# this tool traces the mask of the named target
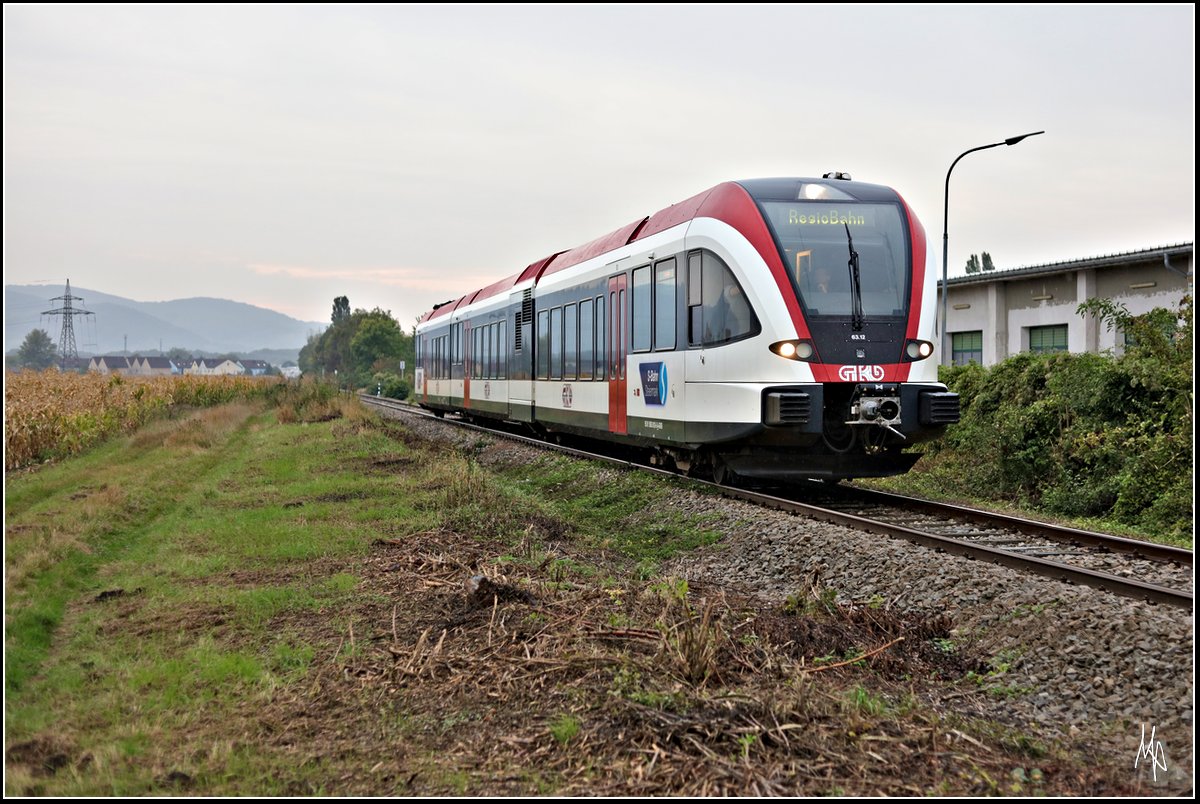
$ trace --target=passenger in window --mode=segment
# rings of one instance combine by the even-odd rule
[[[816,291],[822,294],[829,293],[831,288],[831,276],[829,270],[823,267],[818,267],[814,273],[814,286]]]
[[[711,308],[705,310],[704,317],[705,330],[704,335],[704,343],[721,343],[742,335],[749,330],[749,307],[739,286],[735,284],[728,284]]]
[[[725,298],[729,306],[729,312],[726,323],[728,328],[726,338],[729,339],[739,337],[750,331],[751,327],[750,323],[751,315],[749,304],[738,284],[731,284],[726,288]]]

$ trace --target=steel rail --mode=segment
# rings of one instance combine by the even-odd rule
[[[848,495],[865,500],[871,500],[908,509],[955,516],[980,525],[1006,525],[1028,533],[1044,536],[1053,540],[1104,548],[1149,560],[1167,562],[1185,566],[1193,566],[1193,551],[1178,547],[1083,530],[1005,514],[968,508],[960,505],[939,502],[855,486],[845,490]]]

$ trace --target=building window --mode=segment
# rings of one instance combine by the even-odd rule
[[[959,366],[966,365],[971,362],[982,364],[982,330],[970,332],[952,333],[952,364]]]
[[[1029,350],[1034,353],[1055,352],[1067,351],[1068,328],[1066,324],[1036,327],[1029,327]]]

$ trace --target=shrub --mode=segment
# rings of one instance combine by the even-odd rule
[[[1131,342],[1123,355],[1021,353],[987,369],[974,365],[942,369],[941,379],[962,397],[962,420],[941,440],[926,447],[925,467],[951,495],[1023,502],[1063,515],[1101,517],[1181,540],[1189,538],[1192,526],[1192,302],[1188,297],[1176,314],[1162,309],[1134,317],[1110,301],[1081,305],[1079,312],[1098,316],[1129,334]]]

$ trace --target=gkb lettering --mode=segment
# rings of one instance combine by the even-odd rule
[[[878,365],[846,365],[839,368],[838,375],[841,380],[848,382],[878,382],[883,380],[884,376],[884,371],[882,367]]]

